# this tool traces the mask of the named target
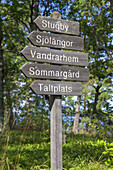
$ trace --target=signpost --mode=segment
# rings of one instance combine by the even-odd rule
[[[84,42],[83,38],[79,37],[70,36],[57,34],[47,33],[38,31],[34,31],[30,33],[28,37],[28,38],[31,42],[33,45],[40,46],[55,48],[75,50],[79,50],[83,51],[84,49]]]
[[[87,68],[73,67],[64,66],[60,67],[55,65],[49,65],[33,63],[27,63],[22,66],[21,70],[25,75],[27,77],[35,78],[48,79],[52,79],[67,80],[71,80],[84,81],[88,81],[89,79],[88,74],[89,76],[89,72]]]
[[[79,35],[79,22],[72,21],[68,21],[61,19],[55,18],[42,16],[38,16],[34,21],[36,25],[37,25],[40,30],[43,30],[53,32],[62,33],[74,35]]]
[[[74,21],[66,21],[61,19],[61,15],[57,12],[54,12],[51,14],[52,18],[45,17],[41,16],[37,17],[34,21],[41,31],[42,30],[52,32],[56,32],[57,34],[50,33],[45,32],[35,31],[31,32],[28,38],[34,46],[28,46],[23,49],[22,53],[28,61],[36,61],[33,63],[27,63],[22,66],[21,71],[28,77],[39,79],[47,79],[45,80],[37,80],[31,85],[31,89],[37,94],[41,94],[50,95],[51,101],[50,100],[51,114],[51,170],[62,170],[62,102],[61,95],[75,95],[82,96],[82,83],[77,81],[89,81],[89,72],[87,68],[75,67],[76,66],[88,66],[88,54],[81,52],[75,52],[60,50],[56,50],[45,48],[38,48],[41,47],[46,47],[60,49],[67,49],[80,51],[84,51],[84,42],[83,38],[79,37],[58,34],[59,33],[66,34],[75,35],[79,35],[79,23]],[[52,63],[55,65],[49,65],[43,63]],[[36,62],[40,62],[44,64],[36,63]],[[34,47],[38,45],[40,47]],[[58,81],[52,81],[56,79]]]
[[[27,60],[30,61],[44,62],[48,63],[61,64],[73,65],[74,67],[74,65],[83,66],[87,66],[88,64],[88,55],[87,53],[79,52],[73,52],[67,51],[61,50],[63,51],[50,49],[44,48],[43,48],[32,46],[28,46],[26,47],[22,50],[22,53]]]
[[[70,95],[75,96],[82,95],[82,83],[76,82],[77,83],[73,82],[67,82],[55,81],[41,80],[37,80],[30,86],[33,91],[37,94],[53,95]]]

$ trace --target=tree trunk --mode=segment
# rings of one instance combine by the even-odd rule
[[[100,94],[99,90],[100,90],[101,85],[99,85],[94,89],[96,89],[95,98],[93,109],[93,113],[91,123],[93,125],[90,131],[91,134],[95,134],[96,130],[94,124],[96,124],[96,122],[94,123],[95,116],[98,117],[98,114],[96,106],[97,106],[98,99]]]
[[[10,106],[8,109],[9,121],[9,127],[11,131],[13,128],[13,115],[12,108]]]
[[[110,0],[110,5],[112,17],[113,19],[113,0]]]
[[[13,128],[13,117],[12,104],[10,92],[10,86],[11,85],[7,86],[6,90],[7,89],[6,93],[7,95],[6,94],[7,104],[7,109],[8,117],[9,129],[12,130]]]
[[[101,84],[99,87],[99,84],[96,88],[95,98],[93,110],[93,115],[97,114],[97,109],[96,108],[98,100],[98,98],[100,94],[99,89],[100,91]]]
[[[38,29],[34,22],[33,22],[37,17],[39,14],[39,0],[32,0],[32,4],[30,8],[31,10],[31,20],[30,27],[31,31],[36,30]]]
[[[76,103],[75,113],[75,117],[72,131],[73,131],[74,134],[78,134],[79,122],[79,118],[80,104],[80,98],[82,97],[78,96],[77,100],[78,100]]]
[[[2,19],[0,15],[0,134],[2,132],[4,124],[4,113],[3,98],[3,61],[2,46],[3,35],[2,28]]]

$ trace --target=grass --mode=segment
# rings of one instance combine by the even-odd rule
[[[50,137],[48,133],[44,133],[33,131],[21,131],[17,130],[19,131],[4,131],[0,138],[0,170],[9,170],[13,169],[18,170],[33,170],[50,169]],[[110,146],[112,146],[113,139],[103,136],[96,136],[79,134],[77,135],[68,134],[66,143],[63,144],[63,170],[101,170],[99,169],[106,170],[112,170],[113,168],[113,157],[112,153],[108,153],[109,147]],[[111,150],[112,152],[112,147]]]

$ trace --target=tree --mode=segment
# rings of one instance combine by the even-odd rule
[[[3,61],[2,46],[3,35],[2,22],[2,14],[0,14],[0,131],[1,133],[3,129],[4,119],[3,121],[4,113],[3,98]]]
[[[81,96],[78,96],[78,101],[76,102],[75,111],[75,117],[73,125],[73,129],[72,130],[74,134],[78,134],[79,122],[79,118],[80,106],[80,102]]]
[[[2,113],[2,120],[8,118],[9,120],[9,125],[11,129],[15,120],[15,124],[19,118],[19,115],[22,114],[26,116],[23,112],[27,113],[28,110],[30,110],[30,102],[28,105],[26,99],[29,98],[29,101],[34,100],[34,104],[37,100],[42,101],[43,99],[44,98],[40,95],[37,99],[37,95],[33,94],[30,90],[29,87],[33,81],[32,79],[26,79],[21,73],[19,69],[25,63],[25,59],[21,56],[21,51],[25,46],[29,44],[29,42],[26,37],[32,30],[37,29],[37,28],[33,22],[34,19],[39,15],[48,15],[48,16],[56,9],[56,5],[60,4],[58,10],[61,12],[64,8],[64,13],[66,8],[67,7],[64,7],[67,2],[59,1],[55,1],[54,3],[51,1],[46,1],[26,0],[22,1],[14,0],[4,0],[6,1],[1,1],[1,7],[2,25],[3,38],[1,42],[3,54],[4,64],[4,76],[3,81],[1,77],[0,82],[3,84],[4,81],[4,92],[5,114],[5,118],[4,117]],[[31,111],[36,110],[37,105],[33,105],[34,108]],[[1,100],[3,100],[3,96],[1,94]],[[1,93],[3,93],[3,89],[1,89]],[[44,110],[43,107],[42,110]],[[33,114],[32,111],[31,114]]]
[[[112,48],[113,50],[112,41],[112,17],[113,3],[110,1],[105,1],[85,0],[81,1],[77,0],[76,1],[72,1],[69,12],[68,16],[70,19],[77,20],[80,22],[80,32],[81,36],[83,36],[85,40],[85,51],[89,53],[89,60],[90,80],[88,86],[84,84],[84,94],[82,98],[84,100],[83,105],[83,112],[82,117],[88,115],[89,119],[89,122],[91,119],[91,124],[95,124],[94,128],[99,128],[103,124],[105,119],[108,119],[109,115],[110,102],[111,98],[112,90],[112,69],[113,65],[112,60]],[[112,119],[110,119],[110,124],[112,124]],[[105,125],[108,125],[107,121]],[[85,94],[86,92],[87,96]]]

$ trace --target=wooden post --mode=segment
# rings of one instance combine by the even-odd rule
[[[51,95],[50,98],[51,117],[51,128],[50,126],[51,130],[51,170],[62,170],[62,100],[61,95],[54,95],[56,96]],[[51,17],[55,18],[59,18],[59,19],[61,18],[61,14],[57,12],[53,12],[51,15]]]
[[[54,96],[53,104],[51,110],[51,170],[62,170],[62,101],[61,96]]]

